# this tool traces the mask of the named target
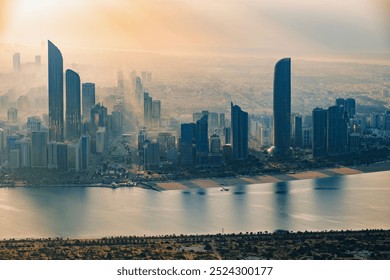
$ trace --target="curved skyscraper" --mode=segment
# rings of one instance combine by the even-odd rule
[[[274,79],[273,112],[273,137],[274,145],[276,148],[276,153],[281,156],[285,156],[289,154],[290,146],[291,120],[291,58],[285,58],[278,61],[275,66]]]
[[[48,88],[49,110],[49,141],[53,141],[62,142],[64,139],[64,124],[63,117],[64,113],[63,94],[63,60],[62,55],[58,48],[49,40],[48,43]]]
[[[78,74],[72,70],[68,69],[65,74],[66,80],[66,139],[69,140],[75,139],[79,139],[81,135],[81,113],[80,90],[80,78]]]

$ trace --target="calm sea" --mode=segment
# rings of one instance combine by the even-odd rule
[[[148,235],[204,233],[273,231],[279,229],[298,231],[311,230],[329,230],[379,228],[390,229],[390,171],[318,179],[262,184],[229,186],[229,191],[222,191],[218,188],[181,191],[169,191],[159,192],[137,188],[106,189],[102,188],[67,187],[49,188],[0,188],[0,238],[49,237],[97,237],[127,235]]]

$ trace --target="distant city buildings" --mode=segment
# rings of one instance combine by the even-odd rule
[[[95,105],[96,101],[95,94],[95,84],[93,83],[83,83],[82,86],[82,117],[83,123],[90,123],[91,121],[91,110]]]
[[[71,140],[78,139],[81,135],[81,112],[80,83],[80,78],[78,74],[72,70],[68,69],[65,74],[66,78],[66,139]]]

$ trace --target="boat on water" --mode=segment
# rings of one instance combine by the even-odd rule
[[[221,187],[220,190],[221,191],[229,191],[229,189],[225,187]]]

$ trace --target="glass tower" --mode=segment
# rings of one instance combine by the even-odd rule
[[[62,55],[58,48],[50,41],[48,41],[48,88],[49,110],[49,141],[63,142],[64,138],[64,119],[63,88],[63,60]]]
[[[291,120],[291,58],[285,58],[278,61],[275,66],[274,77],[274,84],[273,115],[274,119],[273,132],[273,139],[277,154],[281,156],[285,156],[288,155],[290,148]]]

